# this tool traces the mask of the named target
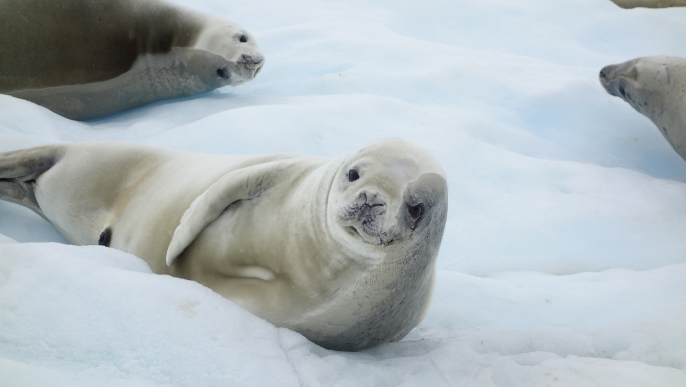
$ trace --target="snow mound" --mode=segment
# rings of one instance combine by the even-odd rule
[[[233,19],[256,36],[267,61],[259,77],[245,85],[178,100],[165,101],[93,121],[73,122],[25,101],[0,94],[0,152],[55,142],[124,141],[191,151],[228,154],[299,153],[336,157],[381,138],[398,137],[426,146],[444,166],[448,177],[450,212],[441,250],[434,298],[425,320],[403,340],[355,354],[323,350],[292,331],[272,326],[198,284],[153,273],[136,257],[106,248],[68,246],[51,225],[29,210],[0,201],[0,386],[122,386],[335,385],[346,386],[437,385],[518,386],[685,386],[686,374],[686,163],[675,153],[652,123],[619,99],[608,95],[597,82],[599,68],[649,54],[685,56],[686,8],[621,10],[608,0],[520,0],[428,0],[421,4],[403,0],[358,1],[184,0],[176,2]]]
[[[686,317],[686,263],[648,271],[613,270],[560,277],[532,272],[512,272],[486,278],[439,270],[435,299],[425,321],[404,340],[359,353],[346,353],[324,350],[294,332],[267,323],[195,282],[153,274],[144,262],[132,255],[98,246],[79,247],[50,243],[0,243],[0,369],[4,386],[51,385],[201,386],[226,385],[449,385],[459,380],[466,384],[531,386],[557,381],[564,386],[679,385],[686,382],[686,338],[683,334],[683,322]]]

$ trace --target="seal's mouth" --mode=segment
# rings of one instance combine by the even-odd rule
[[[364,231],[364,226],[360,227],[363,231],[362,232],[358,231],[358,228],[354,226],[348,226],[346,227],[350,234],[361,239],[364,242],[376,246],[386,246],[396,241],[385,234],[387,233],[371,234]]]
[[[364,239],[357,229],[356,227],[352,226],[348,226],[346,227],[350,234],[351,234],[363,239],[364,241]],[[366,240],[365,241],[366,243]]]
[[[233,72],[235,75],[235,83],[242,83],[254,79],[255,77],[260,71],[264,63],[264,58],[261,54],[255,53],[256,54],[244,53],[239,58],[232,67]]]

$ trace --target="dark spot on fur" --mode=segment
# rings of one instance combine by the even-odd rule
[[[110,227],[106,227],[99,236],[98,245],[109,247],[110,245],[112,233]]]
[[[619,87],[620,94],[624,97],[626,98],[626,93],[624,88],[621,84]]]

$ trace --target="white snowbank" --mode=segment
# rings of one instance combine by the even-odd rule
[[[525,0],[514,2],[483,0],[375,1],[254,0],[238,1],[200,0],[178,2],[229,17],[256,34],[267,62],[256,80],[235,89],[227,88],[192,98],[167,101],[86,123],[70,121],[22,100],[0,95],[0,152],[47,143],[106,140],[135,142],[200,152],[249,154],[287,151],[336,157],[380,138],[401,137],[429,148],[444,165],[449,179],[450,206],[433,303],[424,322],[405,339],[358,354],[324,351],[294,332],[273,327],[195,283],[152,274],[140,259],[111,249],[28,242],[65,242],[49,224],[29,210],[0,201],[0,386],[315,385],[686,386],[686,165],[649,121],[619,99],[607,95],[596,79],[601,66],[640,56],[659,54],[685,56],[686,9],[622,10],[607,0]]]
[[[102,385],[171,385],[190,386],[235,385],[448,385],[453,384],[514,385],[531,386],[557,381],[564,386],[593,385],[679,385],[686,382],[686,338],[683,334],[683,322],[686,315],[686,263],[643,272],[616,270],[559,277],[534,272],[506,273],[485,279],[448,271],[439,271],[435,300],[424,323],[404,340],[360,353],[342,353],[321,349],[294,332],[272,326],[195,282],[153,274],[142,260],[128,254],[98,246],[80,247],[41,243],[20,244],[0,244],[0,325],[0,368],[4,385]]]

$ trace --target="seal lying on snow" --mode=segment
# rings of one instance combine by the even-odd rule
[[[605,66],[600,73],[600,82],[609,94],[620,97],[627,102],[636,110],[649,118],[656,124],[660,131],[680,156],[686,160],[686,59],[675,57],[659,56],[634,59],[620,64]]]
[[[447,217],[447,187],[444,173],[438,162],[422,148],[400,140],[385,140],[336,159],[275,155],[249,157],[195,154],[120,143],[91,143],[46,146],[0,154],[0,198],[22,204],[48,219],[70,243],[84,245],[99,244],[129,252],[147,261],[154,272],[195,280],[277,326],[288,327],[327,349],[360,350],[403,337],[420,322],[430,297],[436,259]]]
[[[31,101],[71,119],[89,119],[140,106],[154,101],[203,93],[227,85],[237,85],[254,78],[264,63],[254,37],[231,21],[157,0],[0,0],[0,92]]]
[[[639,7],[652,8],[658,8],[673,7],[686,6],[686,0],[613,0],[611,1],[620,7],[627,9]]]

